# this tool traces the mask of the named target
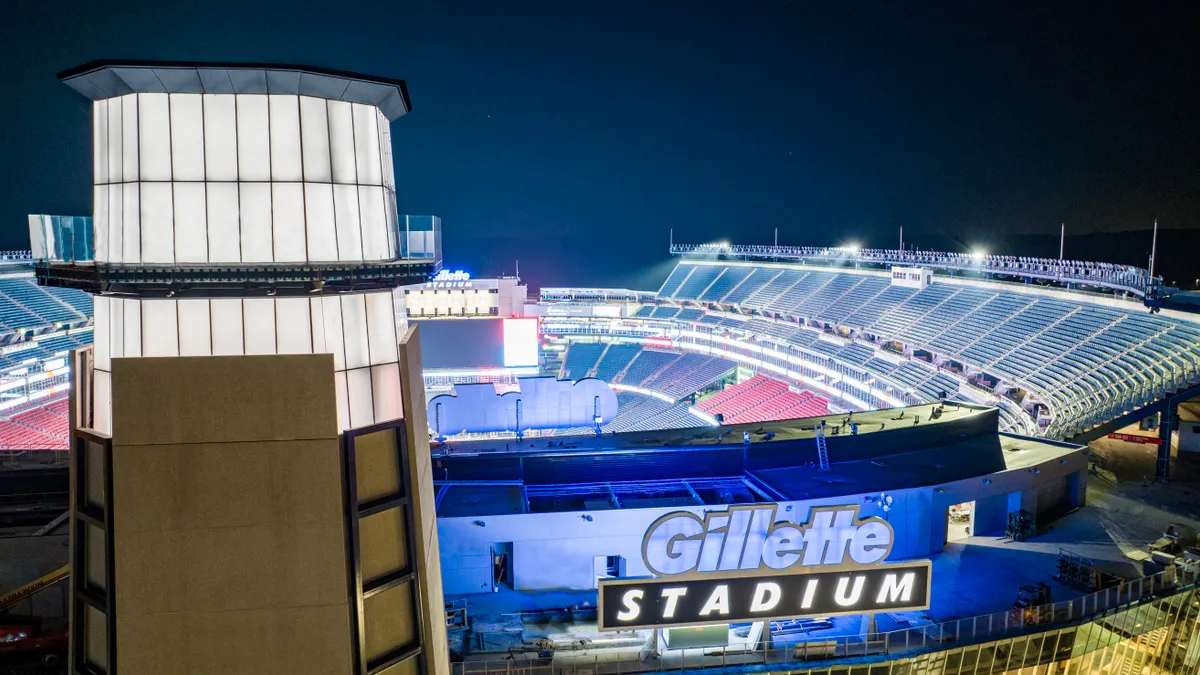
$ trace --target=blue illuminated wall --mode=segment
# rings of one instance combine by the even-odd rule
[[[465,432],[478,433],[517,431],[518,409],[520,414],[520,430],[579,427],[589,427],[610,422],[615,418],[618,404],[616,394],[608,384],[598,379],[590,378],[575,382],[548,377],[533,377],[518,379],[520,391],[498,395],[492,383],[456,385],[456,395],[443,394],[432,398],[426,406],[430,426],[443,437]]]

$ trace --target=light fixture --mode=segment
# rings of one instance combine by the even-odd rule
[[[971,258],[977,262],[982,261],[988,255],[985,251],[978,249],[970,254]]]

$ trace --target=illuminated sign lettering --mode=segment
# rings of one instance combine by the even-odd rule
[[[451,271],[443,269],[431,280],[434,281],[466,281],[471,279],[469,273],[459,270],[451,272]]]
[[[646,532],[642,547],[643,562],[659,579],[601,579],[599,595],[600,630],[610,630],[711,624],[784,618],[927,609],[929,605],[931,562],[924,561],[884,564],[895,540],[891,524],[877,517],[858,519],[858,506],[814,507],[805,524],[775,520],[778,508],[776,504],[757,504],[697,515],[687,511],[673,512],[655,520]]]
[[[645,536],[642,549],[644,563],[660,577],[695,572],[711,572],[760,569],[785,570],[795,566],[839,565],[848,562],[863,566],[876,564],[885,560],[892,547],[894,533],[889,523],[877,517],[858,520],[858,506],[826,507],[814,508],[807,524],[775,522],[776,504],[733,507],[725,511],[707,513],[704,518],[685,511],[668,514],[653,522]]]
[[[687,575],[681,578],[601,580],[599,599],[599,628],[604,631],[638,629],[671,626],[703,625],[787,618],[920,610],[929,608],[931,562],[919,561],[855,569],[848,566],[778,574],[766,576],[757,571],[740,571],[716,576]]]

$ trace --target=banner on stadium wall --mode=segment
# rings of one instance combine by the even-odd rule
[[[1161,444],[1161,439],[1156,436],[1145,436],[1132,434],[1118,433],[1108,433],[1107,438],[1128,442],[1157,445]]]
[[[888,522],[876,517],[859,520],[857,505],[813,508],[807,523],[776,522],[777,504],[738,506],[700,516],[687,511],[673,512],[655,521],[646,532],[642,547],[644,563],[658,578],[601,579],[598,597],[599,630],[621,630],[698,625],[803,617],[922,610],[930,606],[931,562],[884,563],[893,546],[894,532]]]

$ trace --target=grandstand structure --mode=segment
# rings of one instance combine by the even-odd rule
[[[1193,396],[1200,381],[1200,326],[1193,315],[1147,311],[1143,301],[1161,284],[1142,269],[1107,264],[991,256],[809,248],[711,245],[671,247],[681,259],[651,301],[631,304],[621,322],[555,316],[546,318],[546,331],[575,339],[666,340],[675,348],[721,358],[828,394],[832,405],[847,410],[883,408],[945,399],[999,406],[1003,430],[1057,439],[1088,440],[1103,431],[1161,411],[1167,414],[1163,426],[1169,435],[1174,404]],[[936,273],[925,287],[895,283],[891,273],[901,265],[922,265]]]
[[[78,290],[40,287],[35,280],[29,252],[0,251],[0,450],[66,450],[68,443],[67,395],[69,371],[66,358],[70,349],[92,343],[92,297]]]

